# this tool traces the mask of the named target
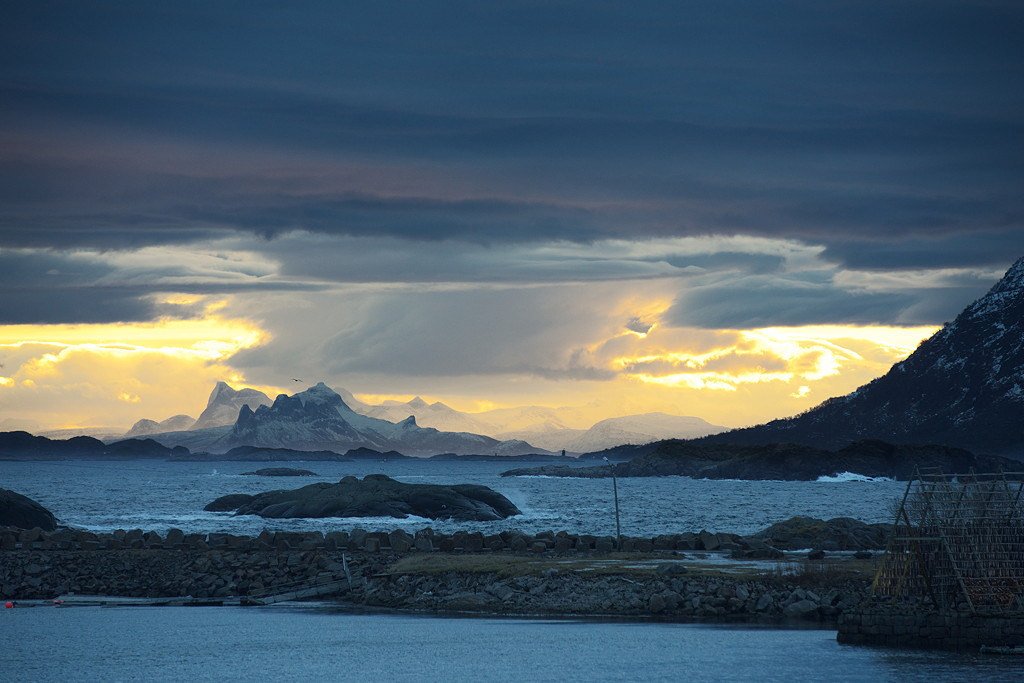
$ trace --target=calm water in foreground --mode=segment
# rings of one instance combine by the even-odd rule
[[[0,611],[4,648],[1,678],[6,681],[236,680],[511,681],[688,680],[829,681],[1021,681],[1024,673],[1022,658],[905,651],[837,645],[832,630],[798,630],[657,623],[615,623],[344,614],[320,603],[314,606],[253,608],[26,608]]]

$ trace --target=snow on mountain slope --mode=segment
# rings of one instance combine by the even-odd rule
[[[142,419],[136,422],[130,430],[124,434],[124,438],[131,438],[159,433],[177,431],[183,431],[191,428],[196,421],[196,419],[190,416],[181,414],[173,416],[159,422],[148,419]]]
[[[408,402],[387,401],[378,406],[368,406],[363,411],[354,405],[352,409],[369,416],[396,422],[403,420],[411,415],[415,417],[418,424],[424,427],[430,427],[443,431],[469,432],[493,436],[494,426],[486,421],[468,413],[458,411],[441,402],[428,403],[418,396]]]
[[[711,424],[700,418],[687,416],[679,416],[656,412],[605,419],[599,422],[571,442],[565,449],[575,452],[591,452],[623,444],[642,444],[669,438],[686,439],[697,438],[724,431],[725,427]]]
[[[222,381],[217,383],[208,400],[207,406],[189,429],[198,430],[234,424],[242,407],[246,406],[254,410],[260,406],[272,404],[270,398],[262,392],[248,388],[236,390]]]
[[[499,434],[499,438],[521,438],[549,450],[564,450],[574,453],[586,453],[626,444],[643,444],[664,439],[675,438],[685,439],[696,438],[723,431],[725,427],[717,426],[695,417],[679,416],[662,413],[649,413],[604,419],[588,429],[560,429],[550,425],[534,430],[524,430]]]
[[[260,406],[254,411],[247,407],[242,408],[234,425],[222,444],[227,446],[248,445],[264,447],[282,447],[309,450],[325,449],[339,451],[362,447],[378,450],[396,450],[408,455],[429,455],[448,452],[463,454],[493,453],[510,454],[537,452],[536,448],[524,443],[503,443],[490,437],[464,432],[446,432],[419,426],[412,416],[397,423],[357,413],[344,402],[341,396],[321,382],[314,386],[293,396],[279,395],[271,406]]]
[[[444,431],[460,431],[486,435],[501,440],[522,440],[544,449],[556,451],[587,452],[629,443],[640,444],[667,438],[696,438],[725,430],[699,418],[656,413],[623,416],[603,420],[586,429],[568,427],[567,420],[578,421],[580,409],[531,406],[497,409],[475,413],[458,411],[441,402],[429,403],[418,396],[407,402],[388,400],[377,406],[362,405],[352,409],[366,416],[398,422],[412,415],[420,426],[431,427]]]

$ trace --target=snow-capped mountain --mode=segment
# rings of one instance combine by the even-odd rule
[[[234,424],[242,407],[247,406],[254,411],[260,406],[269,406],[272,402],[269,397],[262,392],[248,388],[236,390],[222,381],[217,383],[208,400],[207,405],[199,417],[188,429],[193,430],[200,430]]]
[[[458,411],[441,402],[429,403],[418,396],[408,402],[386,401],[377,406],[363,404],[353,405],[346,397],[345,401],[354,411],[364,415],[397,422],[413,415],[419,425],[446,431],[460,431],[486,435],[501,440],[523,440],[541,448],[554,451],[565,450],[576,453],[589,452],[623,444],[641,444],[668,438],[695,438],[724,431],[725,427],[710,424],[700,418],[656,413],[621,416],[600,421],[587,428],[568,427],[568,422],[578,422],[577,409],[531,406],[497,409],[475,413]]]
[[[271,401],[264,393],[251,389],[236,390],[223,382],[217,383],[200,418],[187,425],[188,416],[176,416],[162,422],[141,419],[125,436],[157,435],[164,445],[219,452],[238,445],[336,450],[360,447],[393,449],[408,454],[464,453],[513,455],[546,451],[588,452],[624,444],[641,444],[667,438],[692,438],[724,430],[699,418],[653,413],[604,419],[587,429],[567,426],[580,423],[589,408],[526,406],[496,409],[475,413],[461,412],[439,401],[430,403],[417,396],[408,402],[386,401],[379,405],[366,404],[344,389],[332,390],[322,383],[303,392]],[[344,425],[333,417],[312,427],[312,413],[318,404],[337,400],[342,407],[336,411]],[[269,420],[267,411],[260,413],[260,406],[272,409],[277,417],[300,418],[301,425],[291,425],[281,420]],[[294,411],[293,399],[306,410],[310,402],[309,415]],[[240,427],[236,422],[244,416],[246,422]],[[406,425],[400,434],[395,425]]]
[[[352,409],[367,416],[397,422],[414,415],[418,424],[425,427],[430,427],[443,431],[468,432],[482,434],[493,435],[494,425],[473,415],[456,410],[441,402],[428,403],[418,396],[407,402],[387,401],[377,406],[369,406],[364,403],[362,407],[353,405]]]
[[[606,419],[598,422],[566,446],[566,450],[577,452],[591,452],[623,444],[642,444],[669,438],[688,439],[701,437],[725,431],[725,427],[714,425],[698,417],[679,416],[657,412]]]
[[[963,447],[974,451],[1008,455],[1024,455],[1024,258],[1017,261],[986,295],[974,302],[887,374],[845,396],[832,399],[801,415],[710,437],[710,441],[740,443],[792,442],[833,449],[867,437],[897,443],[932,443]]]
[[[124,438],[130,438],[166,432],[187,430],[195,424],[196,419],[190,416],[181,414],[173,416],[159,422],[148,419],[142,419],[136,422],[129,431],[124,434]]]
[[[381,451],[396,450],[408,455],[428,455],[440,453],[513,455],[538,451],[529,444],[519,441],[500,441],[490,437],[462,432],[446,432],[431,428],[420,427],[412,415],[397,423],[360,414],[352,410],[339,394],[321,382],[309,389],[291,396],[279,395],[271,406],[260,406],[254,411],[246,406],[241,408],[235,424],[217,445],[230,447],[244,445],[312,450],[324,449],[344,452],[349,449],[363,447]]]
[[[498,434],[499,438],[520,438],[549,450],[564,450],[574,453],[586,453],[626,444],[639,445],[670,438],[687,439],[702,437],[724,431],[725,427],[711,424],[700,418],[655,412],[611,418],[599,421],[588,429],[559,428],[549,424],[530,429]]]

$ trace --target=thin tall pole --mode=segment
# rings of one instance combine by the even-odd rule
[[[615,510],[616,530],[617,543],[616,548],[617,550],[621,551],[622,547],[622,540],[620,520],[620,513],[617,489],[617,479],[614,472],[614,467],[610,462],[606,456],[604,459],[609,467],[613,482],[613,489]]]
[[[619,503],[617,491],[617,480],[614,474],[614,469],[613,471],[612,477],[613,481],[613,487],[615,507],[616,526],[617,536],[617,549],[621,551],[622,547],[622,540],[620,520],[620,516]]]

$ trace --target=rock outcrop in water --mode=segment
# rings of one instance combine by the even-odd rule
[[[274,468],[264,468],[249,472],[242,473],[243,476],[259,476],[282,477],[292,477],[319,476],[315,472],[305,469],[280,467]]]
[[[57,525],[57,520],[51,512],[37,502],[21,494],[5,489],[0,489],[0,527],[6,526],[24,529],[32,529],[37,528],[46,531],[53,531]]]
[[[583,467],[550,466],[503,471],[502,476],[544,476],[594,478],[610,477],[612,473],[620,477],[685,476],[701,479],[783,480],[807,481],[847,473],[904,480],[911,478],[917,467],[938,468],[947,473],[965,473],[969,471],[1015,471],[1020,469],[1020,463],[1004,457],[977,455],[963,449],[932,445],[922,446],[896,445],[878,441],[860,441],[837,451],[829,451],[795,444],[773,444],[758,446],[668,440],[635,448],[637,455],[634,459],[609,466]]]
[[[521,513],[511,501],[488,487],[477,485],[445,485],[405,484],[380,474],[368,475],[361,480],[349,475],[336,484],[319,483],[292,490],[272,491],[257,495],[237,507],[235,515],[256,515],[267,518],[382,517],[404,518],[412,515],[432,519],[452,519],[462,521],[491,521],[503,519]],[[224,505],[222,497],[210,505]]]
[[[256,495],[250,494],[229,494],[220,497],[211,502],[204,507],[204,511],[215,512],[229,512],[237,510],[238,508],[254,499]]]

